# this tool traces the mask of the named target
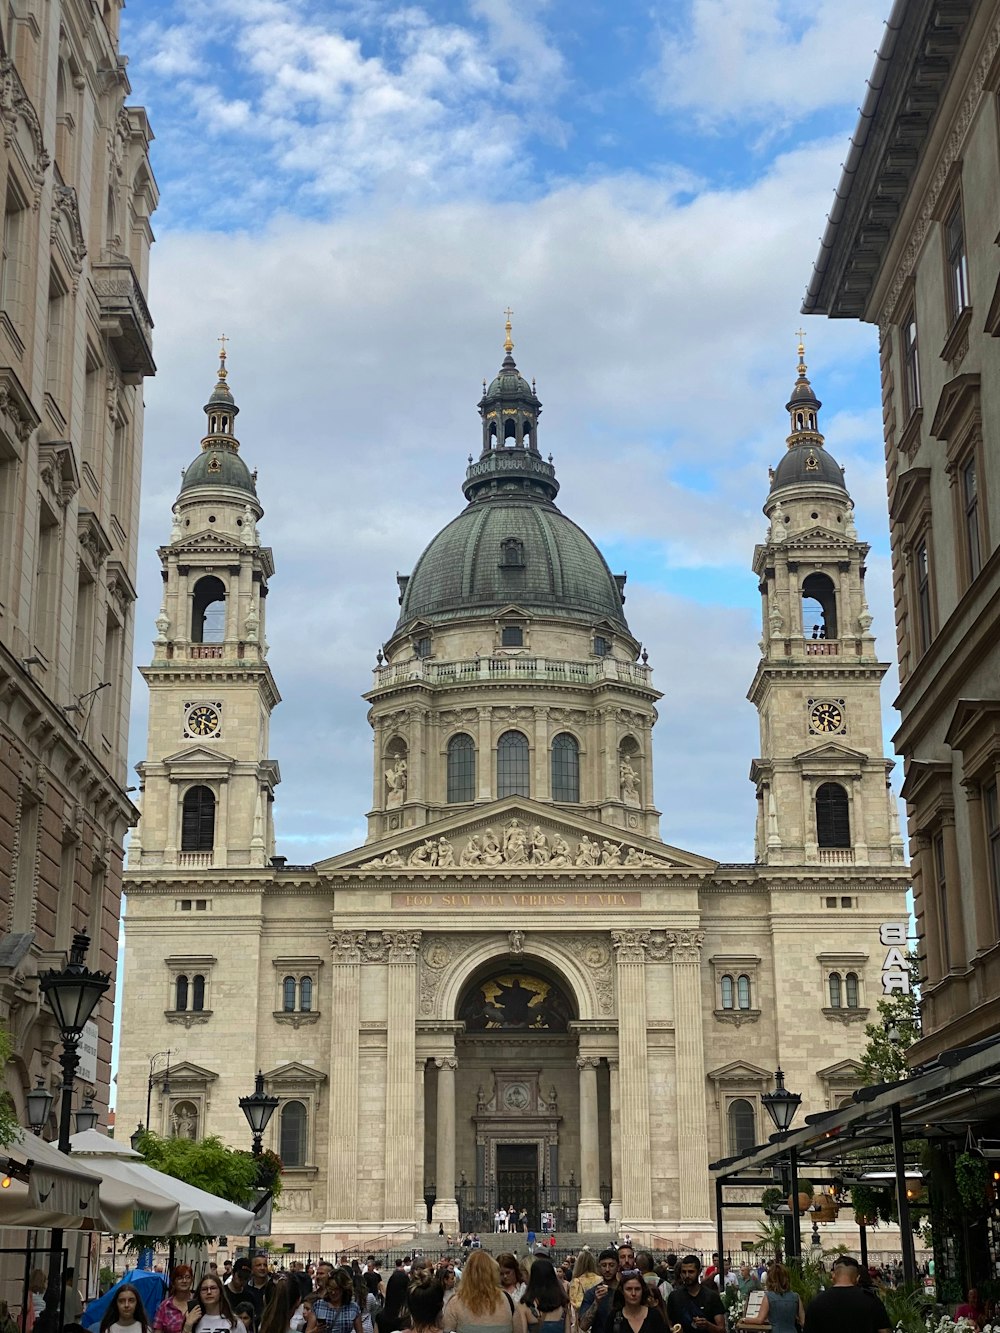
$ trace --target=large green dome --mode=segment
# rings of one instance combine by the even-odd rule
[[[416,618],[438,623],[476,616],[490,617],[512,602],[532,613],[557,616],[588,623],[607,618],[628,633],[619,585],[593,540],[550,502],[512,496],[475,501],[441,531],[423,552],[405,586],[397,631]]]

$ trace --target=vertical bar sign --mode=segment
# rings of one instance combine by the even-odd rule
[[[910,993],[910,968],[906,952],[908,926],[906,922],[886,922],[879,925],[880,944],[887,949],[882,965],[882,984],[884,996]]]

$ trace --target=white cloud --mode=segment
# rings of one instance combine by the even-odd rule
[[[694,111],[701,125],[712,125],[744,117],[775,120],[786,126],[819,109],[860,100],[880,41],[889,0],[818,0],[806,10],[781,0],[691,0],[683,21],[663,35],[661,56],[652,85],[662,105]]]
[[[395,572],[410,570],[424,544],[461,508],[465,456],[479,447],[478,385],[499,363],[503,305],[513,304],[516,356],[545,403],[538,443],[555,454],[562,508],[630,568],[628,613],[634,630],[649,646],[665,701],[657,734],[658,794],[666,839],[729,860],[752,857],[753,797],[745,775],[756,748],[756,716],[744,696],[756,662],[758,599],[749,561],[763,532],[767,469],[783,452],[799,298],[811,263],[816,216],[836,168],[836,149],[820,143],[784,157],[753,187],[678,197],[670,183],[621,178],[565,187],[524,205],[457,203],[319,222],[283,219],[261,235],[169,234],[156,247],[151,284],[159,374],[149,385],[136,658],[147,661],[160,584],[155,548],[165,537],[180,471],[197,453],[217,334],[228,332],[243,456],[260,471],[263,540],[274,548],[277,571],[268,605],[271,661],[284,701],[275,714],[271,748],[284,773],[276,810],[281,852],[308,861],[353,844],[360,837],[371,778],[371,742],[362,701],[376,653],[397,619]],[[839,421],[828,383],[874,358],[869,330],[817,320],[810,329],[811,374],[823,398],[832,452],[849,457],[861,532],[875,540],[885,529],[876,366],[869,409]],[[144,749],[146,687],[136,681],[133,757]],[[871,601],[884,654],[893,644],[887,597]],[[713,607],[697,606],[698,579],[712,579]]]

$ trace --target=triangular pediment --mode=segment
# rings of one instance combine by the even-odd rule
[[[235,760],[228,756],[199,745],[195,745],[165,757],[163,763],[172,768],[182,768],[186,766],[202,766],[207,762],[217,766],[221,765],[227,769],[231,767]]]
[[[843,532],[821,526],[815,526],[786,539],[784,545],[786,549],[814,546],[818,544],[843,546],[847,544],[844,537]]]
[[[512,617],[520,619],[530,619],[530,614],[526,609],[519,605],[514,603],[510,603],[502,607],[496,614],[496,620]]]
[[[227,555],[238,554],[248,549],[235,539],[217,531],[206,529],[206,530],[184,536],[167,548],[174,554],[223,554]]]
[[[265,1082],[269,1085],[288,1087],[317,1086],[325,1082],[327,1077],[325,1073],[317,1069],[297,1061],[287,1061],[264,1073]]]
[[[417,871],[439,873],[450,876],[507,873],[553,874],[652,871],[708,875],[716,869],[716,861],[563,809],[519,796],[462,811],[432,824],[387,835],[376,842],[318,863],[319,872],[361,871],[382,874]]]
[[[736,1060],[707,1073],[707,1077],[718,1085],[723,1084],[733,1084],[745,1086],[753,1086],[763,1084],[770,1085],[773,1078],[772,1072],[741,1060]]]
[[[863,1067],[859,1061],[849,1058],[837,1062],[825,1068],[816,1071],[817,1077],[829,1083],[855,1083],[859,1081],[864,1071]]]
[[[847,762],[854,765],[865,761],[868,757],[865,753],[835,741],[828,741],[823,744],[801,752],[794,756],[794,761],[799,764],[806,764],[818,762]]]
[[[153,1075],[154,1082],[162,1082],[168,1078],[172,1084],[197,1085],[201,1085],[217,1080],[219,1074],[187,1060],[166,1069],[161,1070]]]

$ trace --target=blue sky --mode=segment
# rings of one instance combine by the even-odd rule
[[[161,192],[150,284],[158,376],[148,383],[136,660],[148,661],[158,600],[157,544],[166,539],[181,468],[197,455],[220,332],[227,333],[243,456],[259,470],[263,541],[273,547],[277,570],[268,604],[270,660],[284,699],[273,720],[271,750],[283,772],[276,809],[279,851],[298,863],[330,855],[362,840],[372,751],[363,701],[376,651],[396,623],[396,570],[408,571],[432,535],[460,509],[465,456],[478,440],[478,386],[500,363],[504,306],[514,307],[515,355],[545,403],[538,443],[555,456],[562,508],[597,539],[614,569],[629,571],[627,612],[665,694],[656,735],[657,795],[667,841],[728,861],[752,859],[754,796],[746,775],[757,746],[757,717],[744,697],[757,660],[759,601],[749,562],[763,534],[767,468],[782,456],[800,303],[882,29],[888,0],[818,0],[808,9],[778,0],[699,0],[658,4],[552,3],[340,4],[306,0],[214,0],[209,10],[188,0],[129,0],[121,32],[136,104],[146,105],[154,128],[153,165]],[[831,452],[846,466],[861,534],[873,544],[869,596],[884,657],[893,650],[876,333],[867,327],[807,319],[807,355]],[[132,760],[145,748],[145,686],[135,678]],[[891,675],[883,690],[887,735],[893,730]]]

